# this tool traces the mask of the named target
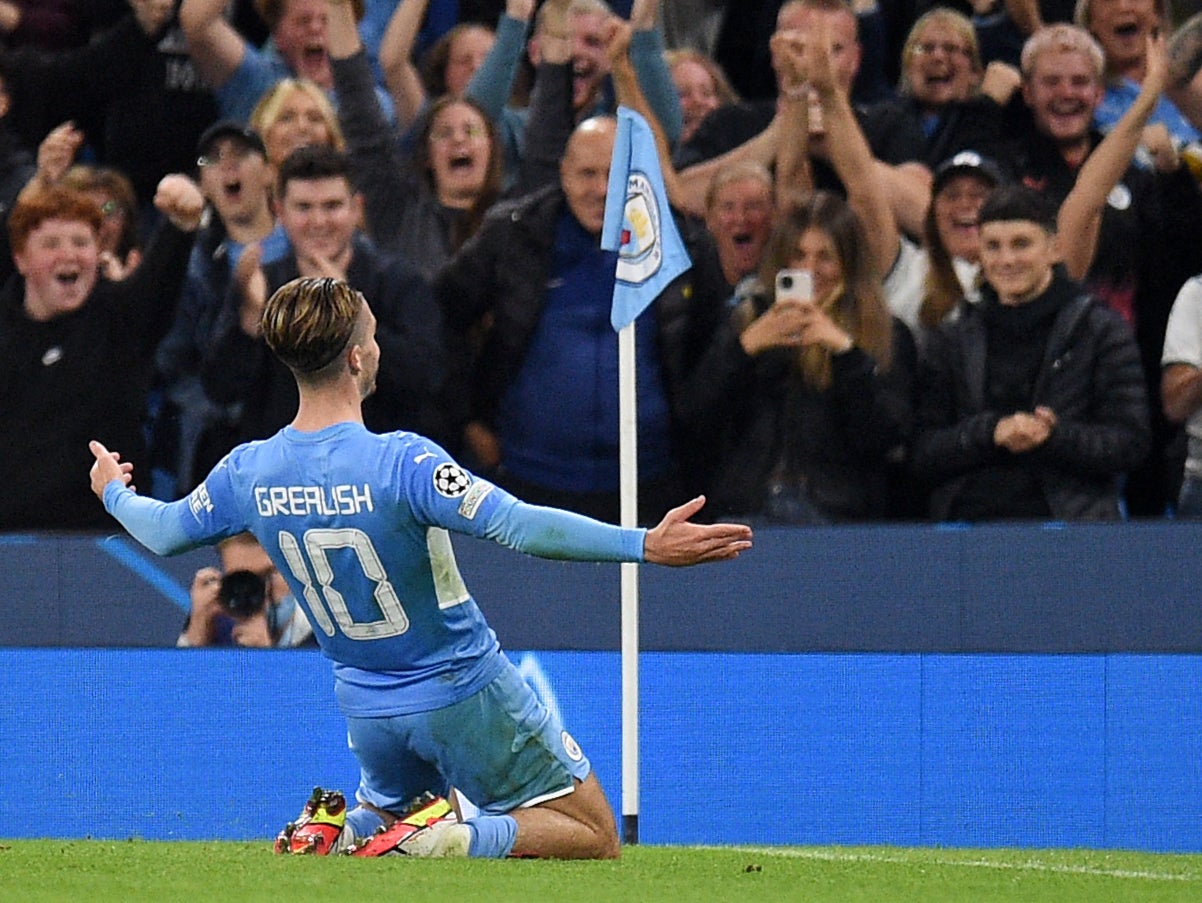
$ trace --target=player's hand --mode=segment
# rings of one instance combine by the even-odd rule
[[[135,489],[132,483],[133,464],[120,462],[120,453],[110,451],[98,441],[92,440],[89,444],[89,448],[95,457],[95,461],[90,471],[91,488],[95,495],[102,501],[105,487],[114,480],[119,480],[123,486]]]
[[[735,558],[752,546],[752,529],[746,525],[725,523],[706,525],[692,523],[689,519],[702,509],[705,503],[705,496],[699,496],[668,512],[660,523],[645,534],[644,557],[647,562],[671,566],[683,566]]]

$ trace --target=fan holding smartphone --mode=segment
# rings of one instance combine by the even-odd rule
[[[747,323],[741,338],[744,349],[749,355],[755,355],[771,347],[787,347],[804,348],[812,346],[835,354],[848,352],[855,343],[852,335],[837,324],[824,309],[824,304],[815,302],[815,277],[811,269],[789,266],[776,271],[772,304],[759,318]],[[840,280],[826,280],[832,285],[824,285],[824,301],[834,300],[831,289],[838,289]]]
[[[883,518],[891,514],[890,469],[901,457],[912,427],[911,391],[916,355],[913,340],[903,324],[893,321],[881,297],[880,278],[872,265],[862,224],[843,198],[820,191],[784,212],[769,242],[760,271],[761,295],[741,298],[729,325],[734,335],[716,342],[699,370],[713,381],[699,423],[719,439],[717,464],[707,496],[717,513],[772,523],[822,523]]]

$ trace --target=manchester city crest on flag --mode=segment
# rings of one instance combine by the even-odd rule
[[[655,275],[660,268],[663,258],[663,249],[659,237],[661,233],[661,213],[651,181],[642,172],[632,172],[629,176],[624,214],[625,220],[622,232],[616,275],[619,280],[631,283],[641,283]]]
[[[640,115],[624,106],[618,109],[618,124],[607,190],[605,217],[601,240],[602,249],[618,252],[611,324],[619,331],[638,317],[672,280],[688,269],[691,264],[671,213],[655,148],[654,136],[649,125]]]

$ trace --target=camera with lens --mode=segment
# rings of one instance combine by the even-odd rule
[[[267,597],[267,581],[256,573],[246,570],[238,570],[226,574],[222,577],[219,593],[220,602],[227,613],[233,617],[243,619],[256,614],[265,608]]]

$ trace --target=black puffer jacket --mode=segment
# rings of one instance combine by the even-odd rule
[[[785,489],[806,501],[803,507],[813,513],[797,522],[881,520],[890,514],[892,463],[903,458],[913,431],[913,387],[917,357],[914,341],[905,324],[893,320],[891,366],[882,371],[873,358],[859,348],[832,357],[832,384],[822,391],[808,386],[800,376],[792,349],[773,349],[753,358],[744,353],[733,321],[725,322],[699,366],[687,402],[686,418],[697,435],[709,436],[712,459],[706,489],[710,516],[762,516],[772,520],[789,520],[770,500],[771,493]]]
[[[1119,515],[1118,475],[1141,464],[1150,451],[1149,415],[1138,349],[1129,327],[1117,313],[1058,274],[1050,290],[1074,294],[1056,315],[1029,407],[1046,406],[1054,411],[1058,420],[1047,443],[1023,456],[1036,471],[1052,517],[1065,520],[1118,519]],[[968,475],[977,469],[1019,458],[994,444],[993,431],[1002,414],[986,408],[987,340],[984,316],[978,306],[966,305],[961,317],[933,332],[920,367],[918,416],[919,430],[911,456],[915,475],[932,485],[931,515],[946,520]]]

